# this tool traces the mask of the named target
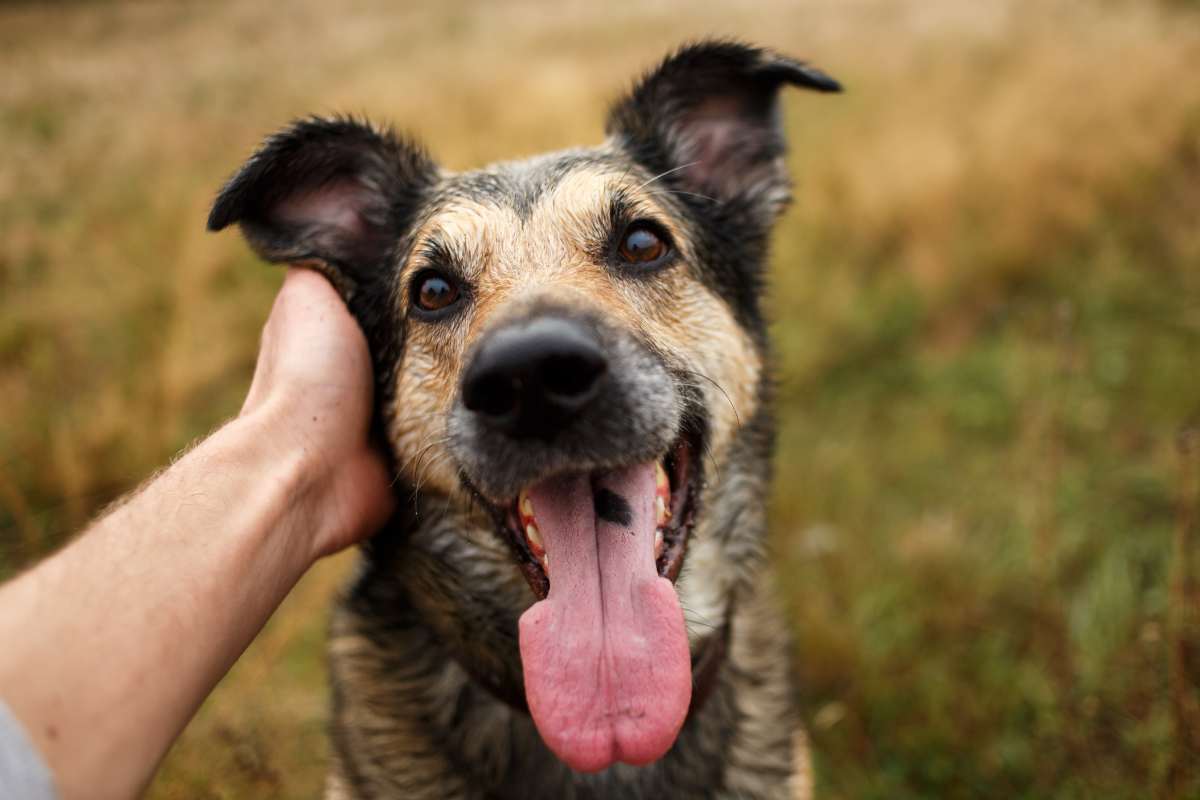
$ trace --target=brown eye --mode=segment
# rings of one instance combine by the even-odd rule
[[[414,282],[414,302],[422,311],[435,312],[448,308],[459,298],[459,290],[456,284],[447,278],[435,272],[428,272],[418,276]]]
[[[667,253],[668,247],[665,241],[660,236],[647,226],[635,224],[626,231],[619,247],[619,253],[626,262],[633,264],[648,264],[659,260]]]

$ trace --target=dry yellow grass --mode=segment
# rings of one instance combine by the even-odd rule
[[[1065,632],[1042,649],[1110,647],[1080,608],[1104,608],[1106,585],[1124,586],[1120,564],[1099,555],[1096,583],[1080,553],[1102,540],[1092,514],[1069,497],[1129,462],[1143,470],[1113,485],[1148,497],[1173,484],[1178,459],[1163,429],[1184,424],[1198,384],[1181,366],[1200,330],[1200,197],[1194,188],[1200,151],[1200,19],[1185,8],[1148,2],[979,2],[543,3],[333,4],[307,0],[283,5],[248,3],[0,6],[0,539],[0,575],[44,552],[111,499],[237,409],[253,364],[257,333],[280,274],[257,263],[235,235],[207,236],[202,225],[215,188],[263,136],[297,114],[358,111],[416,133],[451,168],[598,140],[606,103],[669,47],[700,34],[734,35],[810,59],[847,83],[847,96],[786,100],[798,200],[779,232],[775,275],[784,441],[776,532],[783,564],[808,583],[785,598],[795,613],[825,789],[840,796],[987,796],[956,786],[951,740],[965,731],[930,712],[920,724],[954,733],[933,742],[901,711],[881,713],[884,677],[899,650],[867,623],[895,607],[936,630],[974,630],[913,598],[999,586],[976,614],[1040,580]],[[323,773],[325,697],[320,641],[329,597],[347,562],[324,564],[291,599],[183,736],[152,797],[313,796]],[[1059,773],[1020,750],[1019,737],[973,756],[1010,796],[1039,796]],[[1127,703],[1117,710],[1148,724],[1120,797],[1170,771],[1157,720]],[[990,340],[999,313],[1031,297],[1051,299],[1031,309],[1021,336]],[[1136,636],[1162,636],[1163,617],[1155,601],[1126,593]],[[1010,497],[989,506],[944,473],[1008,481]],[[949,376],[928,390],[929,407],[952,395],[935,419],[905,404],[946,364]],[[1046,631],[1039,628],[1021,659],[995,661],[1011,677],[1039,660]],[[1011,512],[1015,554],[976,534]],[[914,475],[930,479],[905,491],[946,495],[918,508],[888,494]],[[934,670],[927,678],[977,698],[980,685]],[[1058,689],[1070,683],[1076,666],[1046,657]],[[1082,396],[1093,362],[1112,388]],[[1129,317],[1088,315],[1145,296]],[[1001,429],[992,439],[971,439],[949,424]],[[889,589],[864,607],[849,591],[870,585]],[[1109,708],[1100,688],[1071,708]],[[1066,744],[1062,770],[1089,772]],[[1170,332],[1139,340],[1137,330],[1170,322]],[[1115,787],[1101,767],[1084,787]],[[979,725],[1017,725],[997,712]],[[1105,449],[1078,451],[1077,436]],[[996,609],[1001,626],[1019,617]]]

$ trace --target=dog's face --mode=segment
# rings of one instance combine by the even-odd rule
[[[605,144],[461,174],[442,172],[414,145],[351,120],[306,120],[272,137],[223,190],[209,221],[214,230],[236,221],[264,257],[317,267],[339,287],[369,336],[379,377],[381,413],[400,477],[409,485],[488,514],[538,600],[519,621],[526,699],[546,744],[577,770],[653,761],[670,747],[687,713],[692,685],[688,633],[679,601],[723,615],[731,587],[694,569],[695,579],[675,587],[697,524],[742,420],[756,415],[763,391],[763,330],[759,302],[766,236],[788,195],[776,94],[785,83],[832,92],[837,83],[801,63],[734,43],[703,43],[672,55],[612,109]],[[733,557],[714,535],[691,549],[702,563]]]

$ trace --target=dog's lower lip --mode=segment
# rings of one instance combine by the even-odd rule
[[[685,434],[658,461],[663,467],[670,487],[668,517],[662,528],[662,544],[661,553],[656,549],[656,564],[659,574],[674,582],[681,568],[694,516],[698,486],[696,466],[693,457],[697,443]],[[513,550],[516,561],[537,599],[544,599],[548,594],[553,567],[544,552],[535,552],[540,532],[536,530],[536,521],[533,538],[527,530],[532,514],[523,514],[520,505],[523,492],[499,510],[501,533],[508,541]],[[531,548],[531,538],[535,541]]]

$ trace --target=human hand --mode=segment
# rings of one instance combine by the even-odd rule
[[[338,294],[323,276],[309,269],[291,268],[288,272],[264,328],[256,370],[239,418],[261,424],[263,447],[279,449],[279,457],[296,459],[302,488],[293,505],[293,535],[311,535],[312,559],[338,551],[374,533],[386,521],[394,506],[386,463],[370,440],[374,385],[372,365],[365,337]]]

